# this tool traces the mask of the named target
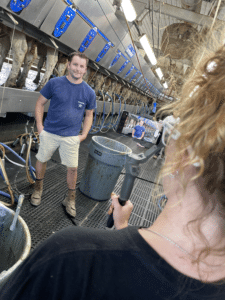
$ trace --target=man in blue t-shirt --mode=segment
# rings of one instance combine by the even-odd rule
[[[76,217],[75,200],[75,189],[77,177],[78,157],[79,146],[81,141],[85,140],[91,127],[93,119],[93,111],[96,106],[96,96],[94,91],[87,83],[83,81],[83,77],[87,70],[88,59],[84,54],[74,52],[69,56],[67,68],[68,68],[68,75],[51,79],[43,88],[37,101],[35,111],[36,122],[40,140],[40,145],[39,150],[36,156],[37,160],[36,165],[36,175],[35,190],[31,197],[31,204],[35,206],[40,205],[43,188],[43,180],[45,173],[47,161],[51,158],[56,149],[59,148],[59,152],[62,163],[67,166],[67,180],[68,192],[62,204],[64,205],[68,214],[73,217]],[[51,99],[47,116],[43,124],[44,105]],[[81,135],[79,134],[84,113],[85,113],[84,123]]]
[[[144,122],[145,121],[141,121],[140,120],[139,125],[136,125],[133,130],[132,132],[132,136],[133,138],[142,139],[144,137],[145,131],[145,127],[143,126]]]

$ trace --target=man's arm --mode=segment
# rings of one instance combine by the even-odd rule
[[[39,135],[40,134],[44,128],[43,123],[44,107],[45,104],[47,103],[48,99],[46,99],[43,95],[42,97],[41,93],[36,103],[35,112],[36,124]]]
[[[144,136],[145,134],[145,130],[143,133],[142,131],[142,134],[140,138],[141,140]]]
[[[86,110],[86,114],[84,119],[84,123],[82,133],[83,134],[79,135],[80,141],[81,143],[84,139],[85,140],[92,125],[93,119],[93,112],[94,110],[92,109],[90,110]]]

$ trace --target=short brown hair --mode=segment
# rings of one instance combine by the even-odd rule
[[[77,56],[81,58],[86,60],[86,66],[88,66],[89,60],[85,54],[83,53],[77,52],[73,52],[71,53],[70,53],[68,57],[68,61],[71,62],[74,56]]]

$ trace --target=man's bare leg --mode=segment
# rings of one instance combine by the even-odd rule
[[[40,180],[43,180],[46,170],[47,162],[43,163],[38,160],[37,159],[36,166],[36,178]]]
[[[68,166],[67,171],[67,185],[69,190],[75,190],[77,178],[77,168],[69,168]]]
[[[75,200],[75,190],[77,178],[77,168],[69,168],[68,166],[67,171],[67,178],[68,194],[64,200],[63,203],[64,206],[66,206],[66,210],[69,215],[73,217],[77,216],[76,215]]]

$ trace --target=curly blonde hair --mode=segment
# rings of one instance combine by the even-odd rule
[[[225,255],[225,248],[215,249],[210,248],[205,237],[200,230],[201,226],[201,221],[219,206],[220,215],[225,219],[225,47],[223,44],[216,52],[210,53],[206,51],[197,66],[193,71],[189,78],[182,88],[180,99],[161,108],[161,110],[157,113],[157,117],[167,114],[173,114],[175,118],[179,117],[180,121],[175,127],[180,133],[179,137],[175,142],[176,150],[173,154],[173,161],[166,160],[159,174],[159,181],[165,176],[179,171],[184,194],[188,183],[183,180],[184,169],[188,166],[198,162],[197,174],[189,181],[193,181],[199,178],[203,178],[204,186],[205,190],[210,194],[217,193],[218,202],[214,200],[214,203],[209,203],[204,198],[204,209],[197,219],[190,222],[187,226],[197,224],[197,231],[200,237],[205,243],[205,247],[201,252],[199,256],[194,262],[199,263],[202,257],[206,257],[213,252],[216,255]],[[181,158],[185,156],[185,162]],[[211,210],[207,210],[210,204]]]

